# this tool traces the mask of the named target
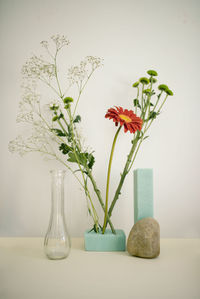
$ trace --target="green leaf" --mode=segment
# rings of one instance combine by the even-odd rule
[[[93,169],[92,168],[95,162],[95,159],[93,155],[91,154],[89,154],[88,157],[88,165],[89,169]]]
[[[68,155],[69,157],[67,161],[74,163],[77,163],[77,161],[75,153],[71,152],[69,152]]]
[[[65,143],[61,143],[60,148],[59,146],[59,150],[65,155],[67,154],[70,155],[68,153],[73,150],[72,149],[72,148],[66,144]]]
[[[56,133],[56,135],[62,137],[66,136],[66,135],[62,130],[58,129],[54,128],[56,129],[53,128],[51,131]]]
[[[67,125],[67,130],[68,136],[67,134],[67,139],[69,143],[72,142],[72,133],[73,133],[72,129],[70,125]]]
[[[58,118],[60,119],[64,117],[63,113],[60,113],[59,117]]]
[[[154,119],[158,116],[156,115],[160,115],[158,114],[160,113],[154,111],[150,112],[150,115],[148,119],[148,120],[153,119]]]
[[[77,115],[73,121],[73,123],[79,123],[81,120],[81,116],[79,115]]]
[[[137,98],[133,100],[133,103],[136,108],[136,106],[141,109],[141,105],[139,104],[139,100]]]
[[[76,153],[72,152],[69,152],[68,156],[69,156],[68,160],[67,161],[74,163],[78,163],[84,166],[85,167],[87,163],[87,159],[85,155],[85,153],[80,153],[76,151]]]
[[[86,153],[80,153],[78,157],[79,159],[80,164],[84,166],[84,168],[87,164],[87,158]]]
[[[71,152],[68,153],[69,158],[68,159],[67,161],[74,163],[81,164],[84,168],[89,167],[89,169],[93,169],[92,168],[94,164],[95,160],[94,156],[90,153],[90,154],[86,152],[85,153],[81,153],[77,151],[75,152],[77,153],[75,153],[71,151]],[[85,172],[86,174],[88,173],[86,172]]]

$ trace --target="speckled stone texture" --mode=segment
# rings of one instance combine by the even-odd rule
[[[159,224],[154,218],[148,217],[142,219],[135,223],[129,234],[129,235],[127,243],[127,249],[130,255],[131,255],[144,258],[153,258],[157,257],[160,253],[160,229]]]

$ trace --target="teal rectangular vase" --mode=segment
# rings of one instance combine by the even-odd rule
[[[98,233],[91,231],[87,230],[84,235],[85,246],[85,250],[88,251],[97,251],[101,252],[118,251],[125,251],[126,247],[126,238],[125,234],[123,230],[116,230],[116,234],[113,234],[111,230],[107,229],[104,234]]]
[[[139,220],[148,217],[153,217],[153,169],[143,168],[145,169],[138,169],[134,170],[134,223],[135,223]]]

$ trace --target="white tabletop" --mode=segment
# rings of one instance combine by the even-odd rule
[[[177,298],[186,299],[200,298],[200,239],[161,239],[161,253],[159,257],[155,259],[145,259],[133,257],[126,252],[84,252],[83,239],[72,239],[72,248],[69,257],[63,260],[53,261],[46,258],[43,252],[43,239],[39,238],[0,238],[0,298],[3,299],[75,299],[101,299],[141,299],[145,298],[164,299],[173,299]]]

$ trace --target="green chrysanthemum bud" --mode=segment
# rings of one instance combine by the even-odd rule
[[[60,107],[56,104],[51,104],[50,106],[50,110],[56,110]]]
[[[145,77],[143,77],[139,79],[140,82],[145,85],[149,84],[149,79]]]
[[[162,84],[158,86],[158,89],[162,91],[167,92],[168,88],[169,89],[167,85],[163,84]]]
[[[68,108],[69,110],[70,104],[66,104],[64,107],[67,111]]]
[[[167,91],[166,89],[166,93],[170,96],[173,96],[173,92],[169,89]]]
[[[150,82],[154,83],[158,82],[156,81],[158,80],[153,77],[152,77],[148,80],[150,80]]]
[[[52,119],[52,121],[57,121],[59,117],[58,116],[54,116]]]
[[[142,91],[144,92],[143,93],[148,95],[152,92],[151,91],[150,89],[146,89]]]
[[[147,73],[148,74],[151,76],[158,76],[158,73],[154,70],[148,70]]]
[[[139,83],[138,81],[136,82],[131,86],[135,88],[136,87],[138,87]]]
[[[63,100],[64,103],[66,104],[70,103],[74,101],[73,98],[69,97],[65,97]]]

